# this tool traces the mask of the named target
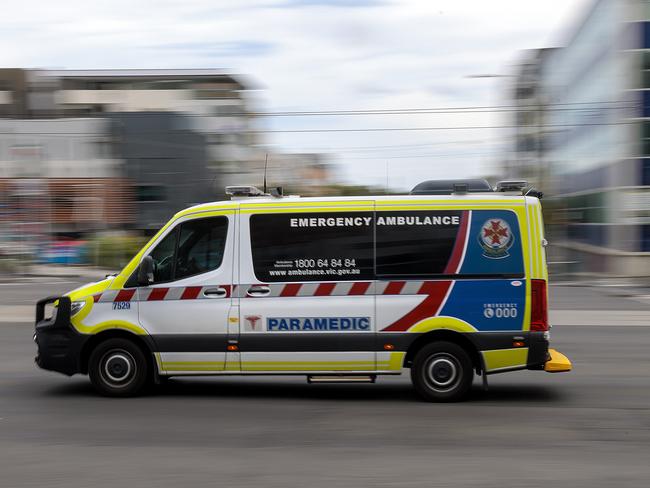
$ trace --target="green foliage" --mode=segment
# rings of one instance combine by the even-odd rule
[[[129,235],[104,235],[94,237],[89,241],[88,258],[91,263],[95,266],[108,269],[118,270],[125,266],[147,241],[145,237]]]

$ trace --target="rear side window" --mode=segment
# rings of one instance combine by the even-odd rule
[[[304,281],[331,281],[364,280],[373,279],[373,249],[374,217],[372,212],[320,212],[318,213],[268,214],[253,215],[250,219],[250,229],[253,264],[256,277],[263,282]]]
[[[455,272],[449,265],[462,221],[463,211],[379,211],[377,215],[376,240],[376,276],[413,276],[443,274],[451,274]]]
[[[317,281],[347,281],[381,279],[438,279],[446,277],[457,279],[488,278],[517,278],[525,276],[518,216],[511,210],[449,210],[383,211],[374,212],[346,212],[255,215],[251,217],[250,226],[253,265],[256,277],[262,282]]]
[[[524,276],[524,269],[519,224],[516,214],[509,210],[478,210],[428,211],[378,211],[376,219],[376,273],[378,278],[394,278],[413,279],[431,277],[453,277],[457,279],[519,277]]]

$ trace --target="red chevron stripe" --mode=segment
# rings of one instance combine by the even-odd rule
[[[370,286],[370,282],[355,282],[350,289],[348,293],[348,295],[365,295],[365,294]]]
[[[299,283],[295,283],[293,284],[288,284],[284,286],[280,295],[282,297],[295,297],[303,285]]]
[[[315,296],[327,296],[331,295],[331,294],[334,289],[336,285],[336,283],[322,283],[317,286],[315,293]]]
[[[386,287],[383,293],[383,295],[399,295],[401,291],[405,285],[406,281],[392,281],[394,282],[389,282],[389,283]]]
[[[124,289],[119,291],[114,300],[114,302],[117,302],[130,301],[135,293],[136,289]]]
[[[426,293],[427,297],[417,306],[398,320],[381,331],[405,331],[423,319],[437,315],[441,307],[449,289],[454,281],[438,281],[436,282],[425,282],[420,289],[420,293]]]
[[[192,299],[196,299],[198,296],[202,288],[201,286],[189,286],[191,287],[186,287],[182,294],[180,298],[182,300]]]
[[[165,297],[169,290],[169,288],[164,287],[162,288],[153,288],[147,299],[147,301],[155,301],[164,300]]]

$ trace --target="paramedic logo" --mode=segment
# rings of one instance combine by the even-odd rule
[[[260,316],[254,315],[248,315],[250,316],[245,316],[245,319],[247,323],[247,330],[251,330],[255,331],[256,329],[257,324],[261,318]]]
[[[483,250],[483,255],[488,258],[497,259],[509,256],[508,251],[514,242],[514,237],[508,224],[504,219],[489,219],[482,226],[479,237],[479,242]]]

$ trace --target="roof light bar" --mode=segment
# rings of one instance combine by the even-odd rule
[[[232,197],[246,197],[261,196],[265,196],[266,194],[256,187],[247,185],[241,185],[239,186],[228,186],[224,189],[226,194]]]
[[[529,186],[527,181],[523,180],[505,180],[503,181],[499,181],[496,186],[495,191],[498,192],[521,192]]]

